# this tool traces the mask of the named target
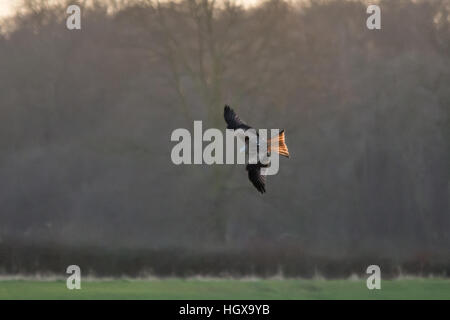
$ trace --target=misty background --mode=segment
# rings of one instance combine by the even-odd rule
[[[367,3],[356,1],[304,1],[295,3],[273,0],[249,7],[207,0],[184,0],[179,2],[123,1],[97,1],[90,5],[82,3],[81,31],[66,29],[66,7],[74,1],[50,6],[47,1],[26,0],[19,13],[0,22],[0,252],[0,271],[4,273],[64,272],[67,264],[76,264],[96,274],[259,274],[311,275],[318,272],[333,276],[365,271],[366,265],[379,263],[394,274],[404,271],[450,274],[450,0],[380,0],[382,30],[367,30]],[[280,159],[280,172],[267,178],[267,193],[261,196],[249,182],[243,165],[174,165],[171,160],[171,132],[178,127],[192,130],[194,120],[203,120],[203,128],[224,128],[223,105],[230,104],[242,119],[257,128],[284,128],[291,159]]]

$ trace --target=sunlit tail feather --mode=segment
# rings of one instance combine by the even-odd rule
[[[287,146],[285,142],[285,137],[284,130],[281,130],[281,131],[278,136],[277,136],[268,140],[268,151],[271,152],[276,152],[281,155],[289,158],[289,152]]]

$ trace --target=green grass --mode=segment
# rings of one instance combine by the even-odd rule
[[[381,284],[381,290],[368,290],[364,280],[222,280],[191,280],[175,279],[153,280],[123,280],[101,281],[84,281],[81,285],[81,290],[68,290],[64,281],[0,280],[0,299],[450,299],[450,279],[418,279],[383,280]]]

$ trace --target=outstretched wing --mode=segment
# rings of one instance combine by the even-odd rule
[[[247,164],[246,168],[248,172],[248,177],[249,179],[259,192],[264,193],[266,192],[265,186],[266,184],[266,180],[264,175],[261,175],[261,165],[259,164]]]
[[[246,130],[250,128],[252,128],[251,127],[244,123],[237,115],[232,108],[231,108],[227,105],[225,105],[224,110],[224,117],[227,124],[227,128],[230,129],[236,130],[237,129],[241,129]]]

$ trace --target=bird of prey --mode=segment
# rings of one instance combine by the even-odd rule
[[[250,163],[246,165],[246,170],[248,173],[248,177],[251,182],[258,191],[262,193],[266,193],[266,176],[261,174],[261,168],[268,167],[270,164],[264,164],[259,161],[255,164],[250,164]],[[239,118],[232,108],[225,104],[224,111],[224,118],[227,124],[227,129],[237,130],[241,128],[244,132],[253,127],[248,125]],[[276,152],[279,154],[289,158],[289,154],[288,149],[285,143],[285,139],[284,130],[281,130],[278,136],[274,138],[269,139],[267,144],[269,152]],[[248,137],[245,137],[245,148],[248,149]],[[272,142],[278,141],[276,147],[272,146]],[[257,133],[255,138],[259,140],[259,136]]]

